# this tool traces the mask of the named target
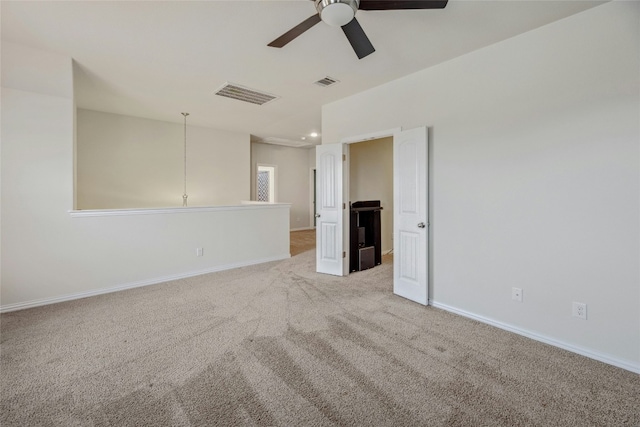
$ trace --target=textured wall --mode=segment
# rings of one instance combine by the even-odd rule
[[[337,102],[323,106],[323,141],[333,141],[401,126],[406,129],[423,125],[430,126],[430,187],[431,255],[430,296],[435,302],[536,335],[640,369],[640,242],[639,131],[640,5],[636,2],[611,2]],[[571,316],[572,301],[588,303],[588,321]],[[511,301],[511,287],[524,289],[524,303]]]
[[[165,122],[79,109],[77,116],[77,209],[100,209],[181,206],[184,180],[184,129],[182,124]],[[204,206],[233,205],[249,198],[250,151],[249,135],[187,125],[187,190],[189,206]]]

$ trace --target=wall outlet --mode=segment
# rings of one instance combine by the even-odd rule
[[[520,288],[512,287],[512,300],[520,302],[524,301],[523,300],[523,290]]]
[[[587,320],[587,304],[578,302],[573,302],[572,309],[572,316],[580,318],[584,320]]]
[[[201,257],[203,256],[203,248],[197,248],[196,251],[196,256]]]

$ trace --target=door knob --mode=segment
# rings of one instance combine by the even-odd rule
[[[315,214],[315,218],[318,218],[322,215],[319,214]]]
[[[417,226],[420,228],[425,228],[425,223],[423,222],[419,222]]]

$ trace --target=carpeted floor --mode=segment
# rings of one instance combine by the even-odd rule
[[[430,307],[423,307],[391,294],[392,267],[389,263],[342,278],[314,273],[315,253],[312,249],[286,260],[1,315],[0,400],[1,426],[251,426],[640,426],[640,379],[638,375]]]

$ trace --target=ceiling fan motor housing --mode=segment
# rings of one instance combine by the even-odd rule
[[[321,17],[322,21],[332,26],[343,26],[349,23],[355,16],[356,11],[358,10],[359,2],[358,0],[315,0],[315,5],[317,10]]]

